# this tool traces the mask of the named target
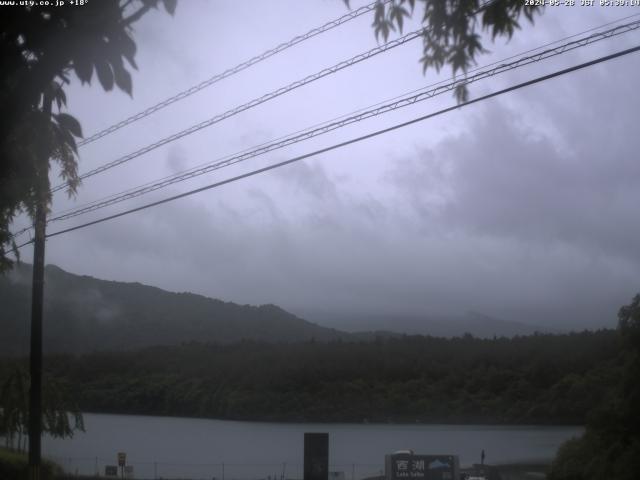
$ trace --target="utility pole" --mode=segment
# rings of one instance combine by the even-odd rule
[[[29,423],[28,427],[29,441],[29,480],[40,480],[42,421],[42,342],[45,243],[47,204],[49,151],[50,145],[50,135],[46,132],[37,167],[37,178],[36,209],[34,223],[35,236],[34,241],[32,291],[31,325],[30,340],[30,379],[29,402]],[[52,97],[48,91],[43,96],[43,114],[47,120],[51,117],[52,107]]]

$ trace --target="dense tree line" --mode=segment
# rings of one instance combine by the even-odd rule
[[[636,480],[640,474],[640,294],[635,296],[631,303],[621,308],[619,314],[619,331],[622,342],[622,351],[619,356],[619,362],[622,366],[619,372],[619,379],[612,390],[609,401],[600,403],[589,413],[586,431],[582,437],[568,441],[560,450],[553,464],[550,476],[551,480]]]
[[[371,421],[583,424],[591,410],[608,401],[623,378],[624,360],[620,355],[621,338],[614,330],[560,335],[539,335],[512,338],[479,339],[468,336],[450,339],[416,336],[380,339],[373,342],[351,342],[276,344],[245,342],[229,345],[188,344],[143,349],[135,352],[99,353],[80,356],[58,355],[45,359],[51,376],[69,385],[82,411],[190,416],[233,419],[292,421]]]

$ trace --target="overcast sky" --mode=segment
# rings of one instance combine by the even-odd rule
[[[640,290],[640,179],[637,78],[640,54],[632,55],[493,99],[289,166],[106,223],[50,239],[47,244],[47,261],[75,273],[115,280],[141,282],[174,291],[188,291],[239,303],[275,303],[295,313],[453,315],[474,311],[504,319],[573,328],[615,324],[617,309]],[[90,87],[75,83],[68,89],[69,111],[81,120],[85,134],[90,134],[278,44],[347,12],[342,0],[207,1],[182,0],[173,18],[161,10],[148,15],[134,27],[138,49],[133,98],[119,91],[104,93],[95,81]],[[421,73],[419,39],[243,113],[84,182],[75,200],[56,193],[52,210],[56,212],[199,165],[450,77],[450,71]],[[81,173],[377,45],[371,26],[373,15],[369,14],[291,49],[122,130],[81,149]],[[71,221],[50,224],[50,232],[197,187],[428,113],[455,103],[450,93],[428,101],[246,162]],[[639,12],[640,8],[590,7],[550,8],[531,26],[518,31],[510,43],[499,40],[478,62],[482,65]],[[637,44],[637,31],[475,84],[470,90],[472,97]],[[30,262],[30,249],[24,249],[23,258]],[[351,0],[354,9],[367,2]]]

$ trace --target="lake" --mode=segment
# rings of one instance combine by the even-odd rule
[[[384,469],[384,455],[400,449],[412,449],[418,454],[458,454],[462,466],[480,462],[480,450],[485,449],[487,463],[532,462],[551,459],[563,441],[582,433],[583,428],[567,426],[550,427],[536,426],[438,425],[270,423],[243,422],[167,417],[84,414],[86,433],[78,433],[71,439],[60,440],[46,437],[43,441],[43,455],[60,463],[67,471],[87,474],[104,473],[104,465],[117,465],[117,452],[126,452],[128,464],[133,466],[135,478],[196,478],[221,480],[270,478],[302,478],[303,450],[303,433],[308,432],[329,432],[330,471],[343,472],[345,480],[357,480],[367,476],[380,475]]]

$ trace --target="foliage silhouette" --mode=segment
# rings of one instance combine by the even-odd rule
[[[636,295],[630,304],[622,307],[619,312],[619,332],[623,349],[620,354],[621,378],[616,384],[610,401],[600,404],[590,412],[585,434],[581,438],[573,439],[562,446],[553,464],[549,479],[554,480],[597,480],[605,478],[612,480],[632,480],[637,478],[640,471],[640,385],[638,381],[640,372],[640,295]]]
[[[7,255],[11,249],[18,256],[15,240],[9,232],[10,223],[20,211],[26,211],[32,218],[39,200],[50,204],[51,199],[48,175],[51,160],[59,165],[62,178],[67,182],[69,195],[73,195],[78,185],[77,164],[78,155],[76,139],[82,137],[82,130],[79,122],[71,115],[62,111],[66,106],[67,97],[64,88],[69,84],[72,71],[83,83],[91,83],[94,70],[103,90],[109,91],[116,87],[132,96],[132,79],[125,62],[135,69],[136,45],[132,37],[131,25],[151,9],[162,3],[168,13],[173,14],[177,0],[106,0],[89,2],[78,8],[60,8],[53,6],[17,6],[4,8],[0,20],[0,107],[3,117],[0,127],[0,272],[10,268],[13,263]],[[42,109],[45,99],[52,99],[59,112],[49,116]]]
[[[0,384],[0,434],[5,436],[7,447],[15,448],[19,451],[26,450],[29,410],[28,406],[29,388],[29,376],[26,370],[14,364],[7,365],[4,378]],[[45,378],[43,389],[43,431],[54,437],[62,438],[72,437],[75,430],[84,431],[83,418],[75,402],[70,396],[68,387],[56,379]]]
[[[536,14],[541,14],[545,6],[537,5],[529,5],[523,0],[444,0],[438,1],[394,0],[388,1],[378,0],[374,15],[373,27],[376,39],[387,40],[391,32],[397,30],[402,33],[406,20],[415,14],[416,3],[422,4],[423,52],[420,60],[425,74],[430,67],[438,71],[446,65],[450,66],[454,76],[459,72],[465,73],[475,63],[477,56],[487,51],[482,42],[482,31],[489,32],[494,42],[497,37],[505,37],[509,40],[520,26],[519,21],[522,16],[532,24]],[[468,89],[463,83],[453,91],[459,103],[468,101]],[[344,0],[348,7],[350,0]]]

